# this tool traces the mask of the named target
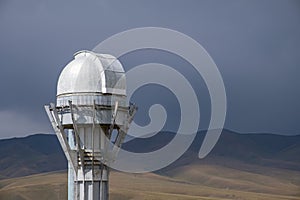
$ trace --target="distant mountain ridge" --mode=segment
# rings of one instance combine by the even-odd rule
[[[3,178],[18,177],[33,174],[45,172],[61,170],[66,169],[67,165],[67,162],[64,156],[58,141],[55,135],[45,134],[38,134],[20,138],[16,138],[0,140],[0,179]]]
[[[221,165],[233,168],[238,168],[258,165],[268,167],[295,170],[300,172],[300,135],[294,136],[285,136],[269,134],[240,134],[227,130],[223,130],[222,134],[218,142],[210,154],[206,158],[201,160],[197,156],[199,150],[206,132],[200,131],[194,141],[186,153],[174,163],[157,173],[166,173],[180,167],[197,164],[206,163],[217,165]],[[47,134],[37,134],[23,138],[16,138],[0,140],[0,179],[23,176],[33,174],[67,169],[67,162],[57,139],[55,135]],[[175,134],[170,132],[162,132],[148,139],[134,139],[125,143],[123,147],[128,150],[136,152],[146,152],[160,148],[172,140]]]
[[[162,172],[170,170],[173,168],[185,165],[206,163],[213,164],[235,168],[245,167],[251,165],[258,165],[268,167],[290,169],[300,171],[300,135],[291,136],[287,136],[271,134],[241,134],[227,130],[223,130],[221,136],[212,151],[205,159],[198,159],[198,153],[204,138],[206,131],[199,131],[192,144],[188,150],[183,156],[174,163],[162,170]],[[137,152],[145,152],[158,149],[171,141],[174,136],[174,133],[164,132],[156,135],[150,139],[146,140],[144,139],[135,139],[124,144],[123,147],[127,150]]]

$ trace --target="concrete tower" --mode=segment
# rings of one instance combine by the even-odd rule
[[[115,57],[105,54],[98,54],[88,51],[81,51],[76,53],[73,60],[63,69],[58,80],[57,89],[57,98],[56,105],[52,104],[44,106],[58,138],[69,164],[68,179],[68,200],[109,200],[109,169],[108,164],[113,161],[125,137],[136,110],[135,105],[126,105],[126,81],[124,69],[121,64]]]

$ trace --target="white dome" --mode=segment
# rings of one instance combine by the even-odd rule
[[[104,94],[106,93],[122,95],[126,95],[126,84],[125,73],[123,68],[121,64],[114,56],[106,54],[97,54],[93,52],[87,51],[80,51],[74,55],[74,59],[63,69],[58,80],[57,89],[57,96],[63,95],[67,95],[77,93],[100,93]]]

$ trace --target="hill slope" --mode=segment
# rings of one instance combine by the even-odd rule
[[[64,156],[58,141],[55,135],[43,134],[39,134],[21,138],[14,138],[10,139],[0,140],[0,178],[17,177],[33,174],[66,169],[67,165],[67,162]]]
[[[193,164],[210,164],[224,166],[237,169],[242,169],[254,172],[259,172],[259,166],[283,169],[290,169],[300,171],[300,136],[283,136],[268,134],[240,134],[224,130],[217,144],[211,153],[205,159],[199,160],[197,156],[200,147],[204,136],[204,132],[199,132],[191,146],[185,154],[181,158],[171,165],[157,173],[165,173],[175,168]],[[45,134],[38,134],[22,138],[17,138],[0,140],[0,179],[14,177],[18,177],[33,174],[67,169],[67,163],[57,139],[55,135]],[[123,145],[125,149],[136,152],[146,152],[152,150],[159,149],[174,138],[174,133],[163,132],[148,139],[135,139],[128,142]]]
[[[256,200],[293,200],[300,199],[300,186],[299,182],[300,172],[293,172],[293,176],[298,177],[298,183],[290,183],[282,174],[291,174],[288,170],[283,172],[279,171],[281,175],[277,176],[258,175],[254,173],[249,173],[238,170],[234,170],[222,167],[210,165],[204,165],[200,166],[191,166],[173,172],[172,177],[161,176],[153,173],[143,174],[131,174],[116,172],[111,172],[110,193],[111,200],[197,200],[203,199],[208,200],[231,199]],[[19,178],[8,179],[0,181],[0,199],[13,200],[60,200],[67,199],[67,173],[59,172],[61,173],[53,173],[43,174]]]
[[[205,159],[198,159],[198,153],[205,135],[205,132],[198,132],[192,144],[186,153],[183,154],[180,159],[168,167],[162,170],[163,171],[178,167],[178,166],[189,165],[193,163],[199,163],[204,164],[206,163],[230,167],[238,169],[251,165],[268,166],[266,167],[289,169],[300,171],[300,135],[294,136],[286,136],[270,134],[240,134],[227,130],[223,130],[222,134],[216,145],[210,153]],[[154,136],[154,137],[147,139],[135,139],[128,142],[123,145],[124,148],[130,151],[137,152],[146,152],[155,150],[160,148],[172,140],[175,134],[168,132],[164,132]]]
[[[230,131],[224,130],[219,141],[209,156],[201,160],[197,158],[198,151],[204,137],[204,132],[199,132],[191,146],[185,154],[173,164],[155,173],[141,174],[129,174],[112,171],[110,192],[112,200],[179,200],[208,199],[212,200],[221,199],[262,199],[269,200],[300,199],[300,136],[281,136],[269,134],[238,134]],[[67,164],[60,146],[55,135],[47,135],[40,134],[22,138],[0,140],[0,187],[0,199],[11,200],[44,200],[67,199],[67,176],[65,172],[49,173],[17,178],[9,178],[59,170],[66,170]],[[144,152],[160,148],[174,138],[174,133],[165,132],[148,139],[135,139],[124,144],[124,148],[137,152]]]

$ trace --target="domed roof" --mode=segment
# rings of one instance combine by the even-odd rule
[[[57,96],[78,93],[108,93],[113,94],[126,95],[126,84],[125,73],[123,68],[121,64],[114,56],[106,54],[97,54],[93,52],[89,51],[80,51],[75,54],[73,60],[69,63],[66,66],[61,73],[58,80],[57,89]]]

